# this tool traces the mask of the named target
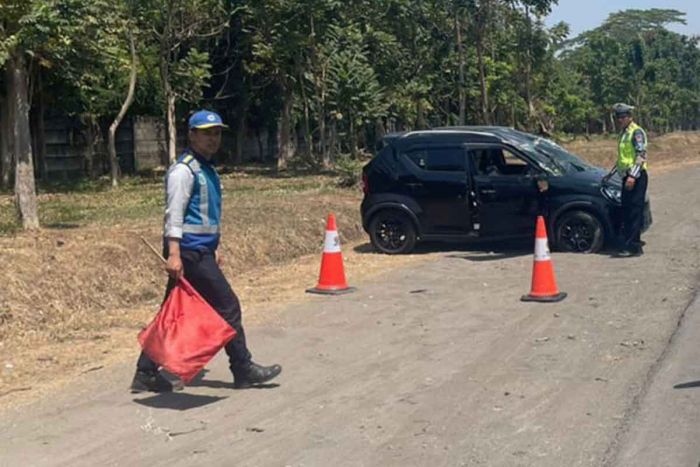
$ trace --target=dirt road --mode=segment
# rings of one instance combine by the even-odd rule
[[[647,255],[637,259],[615,259],[605,255],[553,255],[559,288],[570,295],[559,304],[520,303],[519,297],[529,289],[532,254],[529,246],[497,254],[475,247],[440,252],[434,261],[395,271],[371,283],[356,281],[358,292],[335,298],[322,297],[289,308],[278,323],[248,329],[253,352],[260,362],[280,361],[285,368],[276,385],[265,389],[233,391],[223,357],[216,360],[202,380],[180,394],[135,397],[127,392],[133,362],[85,373],[69,388],[54,397],[6,414],[0,421],[0,466],[184,465],[307,466],[428,466],[484,465],[495,466],[594,466],[629,461],[627,444],[644,420],[646,408],[665,387],[653,384],[667,360],[679,355],[665,350],[698,286],[700,214],[700,167],[694,167],[652,178],[650,186],[655,225],[645,236]]]

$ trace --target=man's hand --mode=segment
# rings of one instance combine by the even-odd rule
[[[168,274],[174,279],[178,280],[182,277],[184,270],[182,262],[179,253],[176,255],[170,254],[167,260],[166,266],[165,268]]]
[[[636,179],[632,177],[627,177],[625,181],[625,189],[629,191],[630,191],[634,188],[636,181]]]
[[[182,277],[184,270],[180,254],[180,243],[179,239],[169,238],[168,241],[168,257],[165,268],[167,272],[173,279],[178,280]]]
[[[224,261],[223,258],[218,249],[215,252],[215,259],[218,266],[220,267],[222,266]]]

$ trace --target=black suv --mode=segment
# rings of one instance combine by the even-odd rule
[[[361,207],[363,226],[376,250],[391,254],[411,252],[418,240],[437,240],[502,239],[533,236],[536,216],[542,214],[546,217],[550,243],[555,248],[565,251],[590,253],[599,251],[607,241],[618,238],[622,222],[620,177],[605,179],[606,170],[593,166],[547,139],[505,127],[448,127],[430,130],[387,135],[382,149],[363,169],[364,198]],[[645,209],[645,230],[652,223],[648,199]]]

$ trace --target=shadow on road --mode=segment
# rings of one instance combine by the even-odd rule
[[[488,252],[484,254],[476,255],[467,255],[453,254],[446,256],[449,258],[453,258],[462,259],[475,262],[482,262],[495,261],[522,256],[531,255],[533,252],[525,251],[519,251],[517,252],[497,252],[499,253]]]
[[[505,242],[485,241],[473,241],[468,243],[446,242],[432,242],[428,241],[419,243],[410,254],[417,255],[435,253],[452,253],[447,257],[454,258],[460,258],[473,261],[490,261],[520,256],[531,255],[533,252],[533,241],[529,239]],[[354,251],[361,254],[383,254],[376,251],[370,243],[364,243],[353,248]],[[464,255],[460,253],[462,252],[471,254]]]
[[[217,389],[234,389],[233,381],[224,381],[204,379],[204,376],[210,371],[207,369],[203,369],[186,387],[205,387]],[[266,384],[261,384],[249,389],[269,389],[279,387],[279,384],[275,383],[270,383]]]
[[[678,384],[673,386],[675,390],[676,389],[679,389],[696,388],[700,387],[700,381],[692,381],[690,382]]]
[[[473,240],[467,243],[447,242],[432,242],[428,241],[419,243],[410,254],[415,255],[434,253],[451,253],[448,258],[458,258],[478,262],[493,261],[510,258],[532,255],[534,251],[534,239],[522,238],[524,239],[502,240],[498,241],[492,240]],[[357,246],[352,250],[361,254],[373,254],[380,255],[369,242]],[[595,255],[609,256],[614,257],[617,250],[614,246],[607,246]],[[558,251],[553,253],[568,253]]]
[[[200,407],[214,403],[227,397],[222,397],[199,395],[183,393],[164,393],[141,399],[134,399],[135,403],[153,408],[177,410],[182,411]]]

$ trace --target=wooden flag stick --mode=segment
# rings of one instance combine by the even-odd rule
[[[164,264],[167,264],[167,260],[147,241],[143,236],[140,236],[141,239],[150,249]]]

